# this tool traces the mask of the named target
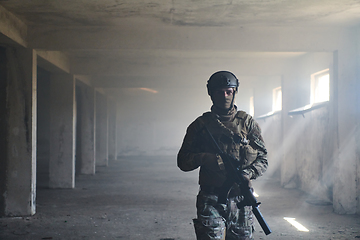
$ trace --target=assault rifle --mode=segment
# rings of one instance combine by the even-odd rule
[[[234,164],[240,161],[230,155],[223,152],[220,148],[216,141],[206,126],[204,127],[212,140],[217,149],[218,153],[221,157],[224,163],[227,172],[232,181],[236,183],[239,187],[244,198],[243,202],[240,202],[237,204],[239,208],[246,206],[252,206],[252,211],[254,214],[265,234],[267,235],[271,233],[271,230],[262,215],[258,207],[262,203],[257,201],[250,188],[248,182],[245,178],[241,173],[241,168],[240,164]]]

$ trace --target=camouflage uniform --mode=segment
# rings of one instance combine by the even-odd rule
[[[236,203],[240,202],[244,199],[237,185],[230,182],[226,175],[221,157],[217,156],[219,167],[219,171],[215,168],[207,168],[202,164],[210,157],[217,153],[217,151],[209,135],[204,128],[205,125],[214,137],[222,151],[235,157],[241,161],[242,171],[251,179],[255,179],[266,171],[268,163],[267,160],[267,152],[261,134],[260,128],[254,119],[249,115],[242,111],[237,111],[235,105],[230,114],[223,116],[216,114],[213,105],[212,112],[205,113],[189,125],[182,145],[178,154],[177,163],[179,168],[184,171],[191,171],[198,168],[201,164],[199,175],[200,190],[197,197],[197,219],[194,219],[194,225],[196,234],[198,240],[216,239],[225,239],[225,234],[227,240],[235,239],[242,240],[253,239],[253,218],[250,205],[238,209]]]

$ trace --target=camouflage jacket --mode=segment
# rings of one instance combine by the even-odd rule
[[[267,152],[264,141],[261,135],[261,131],[257,122],[249,115],[242,111],[238,111],[233,119],[229,121],[220,121],[215,113],[209,112],[205,113],[190,124],[187,131],[177,157],[177,166],[183,171],[191,171],[196,169],[205,161],[209,153],[216,154],[217,150],[212,141],[209,134],[205,130],[204,125],[209,130],[215,139],[222,151],[233,156],[241,161],[242,171],[246,174],[248,174],[251,179],[255,179],[263,174],[266,170],[268,165],[267,156]],[[199,185],[213,185],[207,183],[214,181],[214,174],[208,174],[201,166],[199,176]],[[241,139],[240,143],[238,139]]]

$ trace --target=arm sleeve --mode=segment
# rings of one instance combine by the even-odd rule
[[[198,168],[201,164],[203,158],[205,154],[200,151],[197,140],[198,138],[198,134],[200,130],[201,126],[200,121],[196,120],[192,123],[191,123],[187,129],[182,145],[178,153],[177,158],[177,166],[183,171],[191,171]]]
[[[256,121],[251,117],[250,116],[247,120],[247,125],[249,126],[248,133],[248,138],[250,141],[250,146],[258,151],[257,156],[255,160],[248,166],[243,170],[245,174],[249,175],[250,179],[255,179],[260,176],[267,170],[268,164],[267,155],[267,151],[265,145],[265,143],[261,135],[261,131],[260,127]]]

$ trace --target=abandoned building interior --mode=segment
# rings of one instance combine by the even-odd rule
[[[195,239],[191,219],[195,215],[194,203],[197,189],[197,172],[183,173],[176,166],[176,157],[189,124],[203,113],[210,110],[211,102],[206,90],[206,82],[212,73],[221,70],[233,71],[241,83],[235,101],[238,108],[251,114],[261,127],[268,152],[269,168],[259,180],[259,185],[274,184],[270,186],[256,189],[273,232],[268,237],[260,233],[261,239],[350,239],[360,237],[360,2],[352,0],[252,0],[211,0],[205,1],[183,0],[35,0],[31,1],[11,0],[0,0],[0,239]],[[325,233],[324,226],[312,227],[307,235],[295,235],[296,228],[285,232],[285,219],[275,220],[276,211],[265,202],[276,199],[277,191],[298,200],[304,197],[315,206],[330,209],[331,219],[353,224],[351,230],[337,229]],[[107,219],[109,225],[96,224],[98,235],[81,230],[82,234],[63,226],[51,227],[57,220],[55,210],[73,206],[78,210],[68,213],[60,212],[61,223],[70,222],[70,218],[90,216],[85,210],[104,211],[96,221]],[[168,190],[175,207],[168,204],[158,209],[154,205],[146,210],[137,218],[132,218],[133,205],[148,206],[149,201],[141,200],[146,195],[165,198],[159,186]],[[152,224],[147,234],[135,226],[143,221]],[[160,211],[164,222],[149,218]],[[106,195],[105,187],[107,183],[116,194]],[[276,203],[287,207],[289,202],[283,198]],[[102,196],[108,196],[92,205],[85,205]],[[82,194],[76,206],[75,194]],[[309,216],[316,210],[308,210],[305,215]],[[176,212],[181,217],[169,217]],[[65,237],[65,233],[74,235]]]

